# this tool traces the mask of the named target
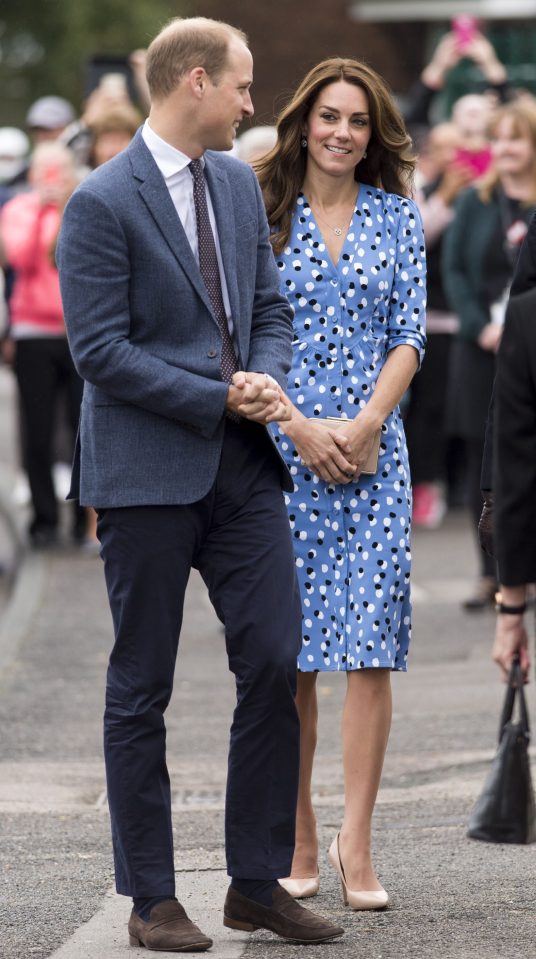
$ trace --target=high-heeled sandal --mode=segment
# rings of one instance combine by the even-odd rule
[[[279,884],[295,899],[302,899],[314,897],[318,894],[319,888],[319,874],[315,877],[307,878],[301,878],[293,879],[289,877],[278,880]]]
[[[348,889],[344,871],[340,857],[339,840],[340,833],[337,834],[332,843],[328,852],[328,857],[331,863],[340,877],[342,893],[344,904],[355,910],[373,910],[382,909],[386,907],[389,901],[388,893],[383,889],[371,891],[353,891]]]

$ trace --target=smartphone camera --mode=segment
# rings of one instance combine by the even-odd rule
[[[127,94],[131,100],[136,101],[137,97],[132,71],[126,56],[118,56],[99,54],[95,54],[87,62],[85,66],[84,87],[84,95],[86,99],[96,87],[102,88],[110,96],[119,98]]]
[[[456,38],[458,49],[462,51],[470,45],[478,31],[478,22],[476,17],[466,14],[461,14],[452,18],[452,30]]]

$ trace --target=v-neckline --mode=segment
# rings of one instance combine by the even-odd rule
[[[329,250],[324,233],[304,192],[300,190],[300,194],[303,198],[304,204],[309,210],[310,216],[314,222],[316,228],[321,236],[325,249],[326,256],[334,272],[338,273],[339,269],[339,265],[351,230],[352,224],[358,208],[358,203],[362,185],[358,183],[356,196],[351,218],[348,224],[346,232],[339,253],[336,263],[333,259]]]

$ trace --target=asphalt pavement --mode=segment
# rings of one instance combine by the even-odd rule
[[[343,790],[339,730],[345,677],[332,673],[319,676],[320,730],[314,785],[322,852],[320,895],[309,904],[345,927],[345,938],[320,948],[325,959],[531,959],[536,953],[536,847],[479,844],[466,838],[467,819],[493,756],[503,689],[489,655],[494,622],[493,611],[473,615],[461,611],[460,600],[470,591],[475,567],[474,549],[466,515],[455,511],[437,532],[417,532],[414,538],[414,633],[409,672],[393,676],[394,708],[393,728],[374,820],[374,862],[392,901],[384,913],[353,913],[343,906],[338,881],[325,856],[341,818]],[[24,511],[9,504],[16,464],[12,384],[6,370],[0,370],[0,492],[9,514],[0,528],[0,560],[5,561],[5,603],[0,613],[0,953],[3,959],[127,959],[133,955],[126,932],[130,902],[115,895],[101,746],[104,677],[112,630],[100,560],[64,544],[52,553],[21,553],[11,533],[24,525]],[[220,916],[227,883],[223,846],[223,809],[228,732],[234,700],[233,682],[226,663],[223,635],[198,576],[191,576],[173,700],[167,714],[169,763],[172,781],[178,895],[194,919],[214,938],[213,956],[250,959],[290,959],[303,954],[304,947],[287,944],[264,932],[246,934],[224,929]],[[527,695],[534,706],[533,685]]]

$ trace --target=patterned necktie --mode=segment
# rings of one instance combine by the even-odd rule
[[[189,165],[193,179],[193,191],[197,225],[199,261],[200,271],[208,292],[214,316],[220,329],[222,337],[221,368],[223,382],[231,383],[233,374],[238,370],[238,362],[229,329],[223,300],[219,268],[214,237],[210,222],[207,204],[204,171],[200,160],[192,160]]]

